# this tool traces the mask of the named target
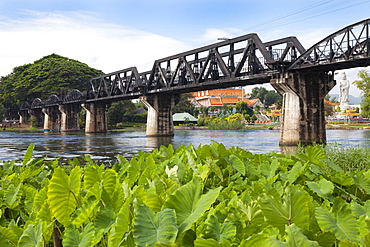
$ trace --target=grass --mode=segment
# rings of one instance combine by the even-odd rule
[[[328,160],[342,168],[345,171],[362,170],[366,169],[370,169],[370,147],[343,147],[336,145],[332,145],[330,146],[326,146],[324,149],[327,159]]]

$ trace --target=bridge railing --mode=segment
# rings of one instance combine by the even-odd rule
[[[366,66],[370,65],[369,59],[370,55],[370,38],[369,33],[370,19],[367,19],[346,27],[330,35],[313,46],[298,58],[289,68],[289,70],[296,70],[316,67],[317,69],[326,70],[344,69],[354,67]]]

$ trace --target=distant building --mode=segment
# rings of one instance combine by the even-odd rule
[[[262,109],[264,108],[264,104],[262,103],[260,99],[249,99],[250,95],[245,94],[244,89],[233,89],[227,88],[229,89],[218,89],[201,91],[190,93],[193,97],[192,101],[196,106],[203,107],[212,107],[220,108],[224,105],[235,105],[241,101],[246,102],[250,108],[254,110],[257,105]]]
[[[182,113],[177,113],[173,114],[173,121],[175,125],[183,124],[188,123],[197,123],[198,119],[193,116],[190,114],[186,112]]]

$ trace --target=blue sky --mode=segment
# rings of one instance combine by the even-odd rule
[[[253,32],[258,34],[264,42],[289,36],[296,36],[306,49],[333,32],[346,26],[370,17],[370,0],[309,0],[151,0],[4,0],[0,0],[0,69],[0,76],[9,74],[15,66],[31,63],[44,56],[54,53],[78,60],[107,73],[136,65],[141,70],[150,69],[155,59],[181,52],[215,42],[221,37],[231,38]],[[352,81],[356,80],[357,69],[347,70],[348,79]],[[351,85],[351,94],[357,96],[360,92]],[[330,93],[337,93],[336,88]]]

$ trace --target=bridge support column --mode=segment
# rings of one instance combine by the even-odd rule
[[[149,136],[174,136],[174,131],[172,115],[172,110],[175,104],[175,97],[172,95],[153,95],[151,96],[144,96],[140,97],[141,102],[148,108],[147,124],[146,135]]]
[[[18,116],[19,114],[20,122],[18,123],[23,124],[27,124],[28,122],[28,120],[30,116],[28,112],[28,110],[21,110],[23,111],[18,111]]]
[[[316,71],[317,72],[310,72],[288,73],[284,74],[279,78],[271,80],[271,84],[283,97],[283,113],[279,145],[291,146],[299,144],[324,143],[326,142],[326,131],[324,113],[324,98],[335,85],[336,84],[332,73]]]
[[[76,104],[71,104],[59,105],[59,109],[61,113],[61,127],[60,131],[63,132],[80,131],[80,127],[79,114],[81,109],[81,105],[78,103]]]
[[[44,114],[44,131],[60,131],[60,119],[58,106],[53,106],[51,107],[43,108],[42,111]]]
[[[96,103],[86,103],[81,106],[85,109],[86,109],[86,119],[85,132],[90,133],[95,133],[106,132],[107,130],[107,114],[106,114],[110,106],[109,104],[105,103],[98,102]]]

